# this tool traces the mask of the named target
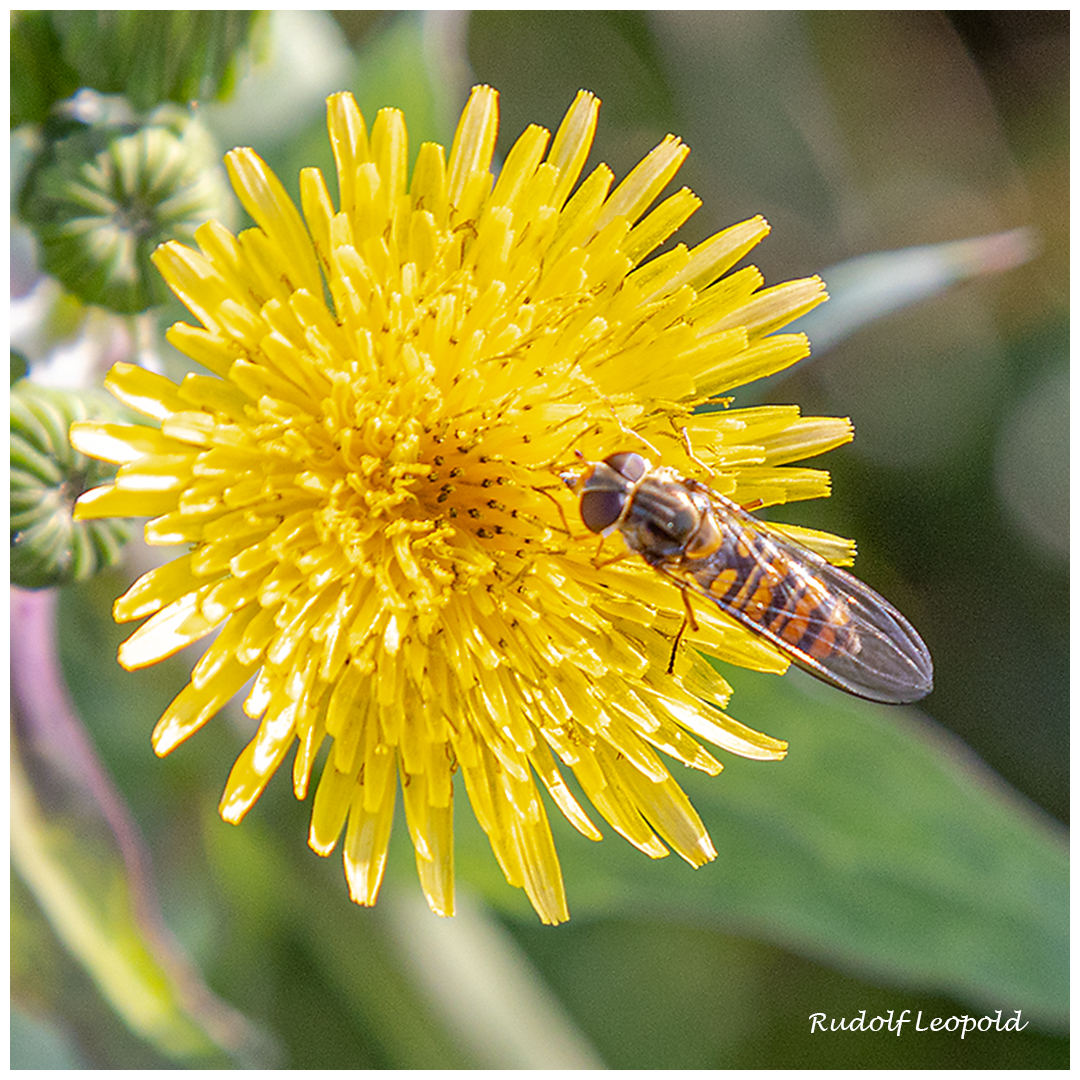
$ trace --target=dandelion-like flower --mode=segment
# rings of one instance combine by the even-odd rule
[[[540,785],[580,833],[599,841],[596,814],[652,858],[674,850],[695,867],[716,855],[705,829],[659,753],[714,775],[722,767],[693,736],[752,759],[782,758],[787,745],[746,728],[722,712],[731,691],[702,654],[763,670],[783,671],[786,659],[717,611],[699,611],[669,675],[670,648],[684,614],[677,588],[635,558],[605,564],[559,473],[622,449],[647,452],[745,505],[827,495],[828,474],[787,464],[849,440],[847,420],[801,418],[795,406],[694,412],[697,405],[806,356],[806,338],[773,332],[825,298],[817,277],[766,289],[755,267],[725,273],[769,232],[761,217],[720,232],[691,251],[680,245],[645,261],[700,204],[687,188],[651,207],[688,152],[669,136],[612,191],[613,173],[602,164],[577,185],[597,126],[598,99],[582,91],[555,134],[530,126],[492,177],[498,95],[484,86],[472,90],[447,161],[441,146],[423,144],[409,180],[406,126],[398,110],[381,110],[369,134],[351,94],[334,94],[327,105],[341,204],[337,207],[319,169],[301,173],[302,214],[252,149],[226,155],[233,186],[257,226],[235,236],[212,221],[196,232],[200,252],[169,242],[154,257],[166,281],[202,325],[173,325],[168,340],[210,372],[175,383],[134,365],[115,365],[106,386],[157,426],[83,422],[71,430],[80,451],[120,464],[115,482],[81,497],[77,517],[146,516],[150,544],[190,544],[190,552],[145,574],[114,606],[117,620],[148,619],[119,649],[125,668],[142,668],[218,632],[153,732],[156,753],[170,753],[251,682],[243,708],[260,726],[232,769],[219,809],[227,822],[241,821],[292,748],[295,796],[306,797],[321,744],[332,740],[314,792],[309,845],[329,855],[344,829],[343,860],[352,899],[373,905],[383,876],[399,780],[422,888],[434,912],[453,914],[453,774],[461,772],[470,803],[509,882],[524,889],[544,923],[568,918],[564,888]],[[799,537],[837,563],[851,555],[844,541],[799,530]],[[596,812],[592,817],[565,782],[568,767]]]

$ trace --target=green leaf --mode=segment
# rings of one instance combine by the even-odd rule
[[[88,854],[86,837],[73,820],[65,826],[49,819],[18,761],[13,759],[11,781],[12,858],[15,867],[32,892],[57,934],[93,979],[105,997],[129,1026],[169,1058],[190,1063],[214,1059],[217,1048],[186,1012],[175,983],[143,936],[133,909],[120,862],[104,856],[99,842],[94,857]]]
[[[955,285],[974,278],[1003,272],[1024,264],[1037,254],[1038,244],[1032,229],[1020,228],[995,234],[898,250],[876,252],[851,259],[822,271],[831,300],[791,326],[809,336],[816,358],[866,324],[943,293]]]
[[[71,711],[60,676],[53,642],[57,593],[12,591],[12,663],[13,733],[10,777],[11,861],[54,933],[128,1027],[167,1059],[191,1066],[220,1066],[232,1061],[254,1066],[270,1064],[271,1045],[246,1019],[213,994],[167,932],[151,880],[149,858],[121,800],[101,766],[78,717]]]
[[[726,758],[724,774],[713,779],[682,769],[676,773],[711,833],[720,857],[695,873],[675,856],[653,863],[613,835],[598,846],[556,827],[573,917],[640,914],[703,920],[731,933],[758,938],[875,982],[943,993],[1010,1015],[1018,1007],[1050,1029],[1064,1026],[1068,1015],[1068,863],[1064,831],[1009,789],[959,742],[916,711],[867,704],[793,673],[782,679],[724,671],[735,687],[733,716],[791,742],[787,759],[773,765]],[[491,903],[518,910],[493,875],[478,876]]]
[[[341,879],[340,856],[325,862],[296,847],[298,836],[270,831],[253,815],[238,828],[226,825],[206,806],[201,819],[215,876],[245,916],[245,927],[259,934],[262,941],[293,940],[303,956],[299,971],[289,980],[296,1006],[303,1008],[323,990],[311,982],[329,984],[345,1012],[350,1031],[365,1034],[364,1059],[350,1064],[371,1068],[470,1068],[476,1064],[435,1012],[403,965],[401,955],[386,927],[388,916],[382,906],[363,912],[349,901]]]

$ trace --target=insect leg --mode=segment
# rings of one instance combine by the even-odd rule
[[[662,453],[650,442],[641,434],[629,426],[619,417],[614,404],[609,398],[603,399],[611,413],[613,418],[623,434],[636,440],[648,449],[654,456],[656,460],[662,460]]]
[[[602,549],[605,538],[601,537],[596,554],[593,559],[593,566],[597,569],[615,564],[629,558],[633,557],[635,553],[631,551],[625,551],[606,559],[600,560],[599,556]]]
[[[713,469],[696,456],[693,450],[688,430],[686,426],[680,428],[681,440],[688,457],[702,468],[710,477],[715,476],[715,470]]]
[[[688,625],[696,632],[699,628],[693,613],[686,585],[680,585],[680,591],[684,606],[684,617],[674,640],[667,670],[668,675],[673,673],[676,655],[683,636]]]
[[[558,499],[546,488],[534,485],[533,490],[551,500],[555,507],[563,523],[563,530],[569,538],[574,536],[562,506]]]

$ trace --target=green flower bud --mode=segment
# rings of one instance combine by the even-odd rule
[[[182,105],[227,96],[236,75],[237,60],[267,24],[265,11],[56,10],[13,12],[11,30],[12,122],[43,121],[56,102],[71,95],[80,85],[105,94],[124,94],[134,108],[143,112],[169,101]]]
[[[12,11],[10,17],[10,121],[12,128],[28,123],[44,123],[54,104],[74,93],[80,85],[78,74],[62,59],[60,42],[50,17],[55,12],[41,11]]]
[[[80,128],[51,144],[25,184],[21,212],[41,243],[43,267],[81,300],[129,315],[164,301],[168,294],[149,257],[156,246],[167,239],[190,239],[197,227],[210,218],[230,217],[232,204],[214,146],[201,124],[175,107],[165,107],[145,126],[113,124]]]
[[[24,379],[12,386],[10,442],[10,575],[13,584],[27,588],[43,588],[82,580],[115,562],[132,532],[127,523],[112,519],[74,523],[71,509],[78,495],[109,480],[115,471],[114,467],[84,456],[71,446],[67,434],[73,421],[119,415],[115,402],[103,394],[86,394],[43,387]]]

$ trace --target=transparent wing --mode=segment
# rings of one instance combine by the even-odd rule
[[[880,702],[905,703],[921,699],[933,688],[933,665],[928,649],[910,623],[885,599],[844,570],[834,567],[810,549],[771,529],[719,494],[708,490],[717,523],[731,540],[719,551],[703,559],[680,558],[656,567],[681,585],[716,604],[725,613],[784,652],[792,661],[817,677],[855,695]]]

